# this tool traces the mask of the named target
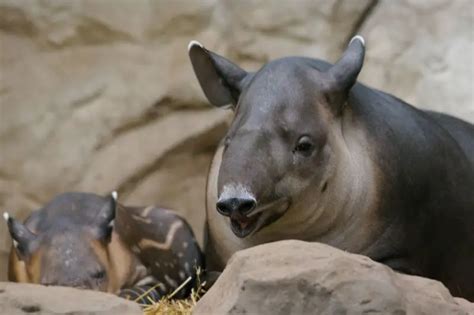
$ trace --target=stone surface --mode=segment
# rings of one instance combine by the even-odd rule
[[[365,36],[368,47],[365,66],[360,79],[370,85],[388,91],[411,103],[423,108],[450,113],[474,123],[474,39],[473,35],[474,17],[471,0],[425,0],[421,1],[417,0],[394,1],[386,0],[378,3],[362,27],[360,33]]]
[[[143,314],[138,304],[107,293],[84,290],[62,287],[46,287],[38,285],[10,283],[0,282],[0,309],[2,314],[15,315],[33,314],[44,315],[50,314],[54,315],[65,314],[116,315],[122,314],[125,315]]]
[[[469,0],[403,1],[375,0],[348,1],[328,0],[264,1],[171,0],[63,1],[0,0],[0,211],[6,210],[21,219],[62,191],[81,190],[103,193],[118,189],[122,202],[139,205],[154,204],[175,208],[188,218],[198,237],[202,239],[205,175],[215,146],[224,133],[230,113],[211,109],[202,94],[188,60],[186,45],[192,39],[197,39],[209,48],[229,57],[250,70],[256,69],[267,60],[288,55],[305,55],[336,61],[352,34],[360,32],[367,37],[367,61],[361,75],[363,81],[427,108],[443,110],[474,122],[473,79],[472,17]],[[0,257],[4,256],[10,245],[5,225],[0,224]],[[4,279],[6,267],[0,262],[0,279]]]
[[[283,314],[424,314],[428,315],[474,314],[474,304],[462,299],[452,297],[447,289],[440,282],[419,277],[403,275],[396,273],[386,266],[375,262],[364,256],[351,254],[323,244],[288,240],[258,246],[235,253],[223,273],[206,295],[198,303],[192,314]]]

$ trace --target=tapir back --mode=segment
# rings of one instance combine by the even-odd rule
[[[142,264],[147,268],[149,275],[153,277],[152,283],[159,283],[158,288],[162,295],[173,291],[191,276],[192,280],[176,297],[182,297],[187,295],[195,280],[197,269],[201,268],[203,263],[202,254],[191,228],[185,220],[171,210],[150,206],[148,207],[120,207],[115,222],[121,238],[127,246],[139,259]]]

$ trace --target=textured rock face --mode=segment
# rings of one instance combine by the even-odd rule
[[[14,315],[27,314],[39,314],[43,315],[52,314],[56,315],[63,314],[116,315],[117,314],[138,315],[143,314],[138,304],[106,293],[83,290],[61,287],[47,287],[36,285],[27,284],[5,283],[0,283],[0,307],[2,314]]]
[[[366,38],[368,45],[365,70],[361,74],[361,80],[372,86],[388,91],[408,102],[424,108],[450,113],[474,123],[474,92],[472,88],[474,81],[474,43],[472,29],[474,25],[474,16],[472,12],[472,1],[468,0],[420,0],[406,0],[404,1],[380,1],[361,28],[361,32]]]
[[[472,17],[469,0],[445,1],[345,1],[329,0],[267,1],[168,0],[160,1],[131,0],[103,1],[84,0],[58,1],[0,0],[0,208],[22,218],[60,192],[78,190],[106,193],[118,188],[123,204],[157,204],[178,209],[188,218],[200,239],[204,216],[204,183],[209,162],[217,142],[224,133],[231,113],[212,109],[208,106],[193,74],[186,52],[186,45],[192,39],[198,39],[208,47],[229,57],[251,70],[257,68],[267,60],[288,55],[305,55],[336,61],[351,35],[360,31],[368,41],[367,61],[361,75],[363,81],[427,108],[439,109],[474,121],[472,88]],[[0,261],[10,245],[4,225],[0,223]],[[0,262],[0,277],[4,279],[4,266]]]
[[[351,314],[444,314],[474,314],[474,304],[462,299],[452,297],[447,289],[439,282],[419,277],[397,274],[389,268],[366,257],[345,252],[323,244],[297,241],[282,241],[259,246],[235,253],[221,276],[210,290],[198,303],[193,314]]]

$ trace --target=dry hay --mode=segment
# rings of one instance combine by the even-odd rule
[[[167,296],[164,297],[157,301],[153,301],[151,298],[147,297],[152,305],[142,305],[143,309],[144,315],[160,315],[164,314],[169,315],[190,315],[198,300],[202,297],[205,292],[204,285],[205,287],[205,283],[200,281],[201,270],[199,268],[196,273],[197,277],[197,284],[187,299],[173,299],[173,296],[177,293],[193,279],[190,277],[183,282],[177,289]],[[135,301],[137,301],[144,297],[152,290],[157,287],[155,286],[137,298]]]

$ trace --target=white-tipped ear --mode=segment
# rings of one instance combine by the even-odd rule
[[[359,40],[365,48],[365,40],[361,35],[357,35],[355,36],[350,40],[349,45],[355,40]]]
[[[8,212],[4,212],[3,215],[4,218],[7,222],[9,233],[12,239],[14,248],[16,249],[20,260],[24,260],[34,249],[35,243],[37,236],[32,232],[22,223],[16,220],[10,216]]]
[[[193,40],[189,42],[188,47],[188,52],[190,51],[193,46],[199,46],[200,48],[204,48],[204,46],[199,42],[195,40]]]
[[[113,201],[117,201],[118,199],[118,195],[117,191],[113,191],[111,194],[113,199],[115,200]]]
[[[188,52],[193,69],[200,85],[205,95],[211,104],[217,107],[225,106],[230,104],[235,107],[243,88],[244,80],[248,75],[248,73],[232,62],[221,56],[208,50],[200,43],[196,41],[191,41],[188,46]]]

